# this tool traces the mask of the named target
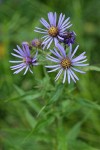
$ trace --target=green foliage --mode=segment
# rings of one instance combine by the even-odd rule
[[[100,25],[99,21],[100,11],[99,12],[100,0],[90,0],[86,1],[80,0],[48,0],[50,1],[42,0],[33,0],[35,1],[27,0],[23,1],[17,0],[4,0],[6,1],[1,0],[0,3],[0,150],[100,150],[100,84],[99,86],[100,76],[99,74],[100,70],[100,65],[99,58],[100,54],[99,47]],[[72,28],[77,34],[77,41],[79,41],[80,51],[86,51],[88,57],[88,61],[90,65],[84,69],[87,73],[83,76],[78,74],[80,81],[75,84],[75,86],[72,82],[69,86],[67,83],[63,85],[60,80],[55,83],[54,78],[55,74],[47,74],[46,69],[43,68],[43,64],[40,65],[38,69],[36,68],[33,75],[29,73],[24,76],[22,74],[14,75],[10,70],[10,66],[9,61],[11,58],[10,54],[17,44],[19,45],[22,41],[29,41],[38,36],[36,33],[32,32],[35,26],[40,26],[39,21],[40,17],[47,17],[47,12],[55,10],[58,14],[62,12],[71,17],[72,22],[73,26]],[[40,58],[41,60],[44,58]]]

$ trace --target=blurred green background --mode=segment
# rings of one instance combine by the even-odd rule
[[[100,69],[100,45],[100,0],[22,0],[24,1],[16,0],[0,0],[0,150],[100,150],[100,81],[100,77],[99,73]],[[66,14],[66,17],[71,17],[71,21],[73,25],[71,29],[75,31],[77,35],[77,42],[80,46],[80,52],[86,51],[90,67],[84,68],[87,72],[86,75],[78,75],[80,79],[75,85],[72,82],[69,86],[67,82],[64,86],[60,82],[54,83],[53,79],[55,75],[52,74],[48,75],[42,65],[34,69],[34,75],[28,73],[24,77],[22,73],[20,73],[17,75],[13,75],[13,73],[10,69],[10,65],[9,61],[12,58],[11,53],[13,49],[23,41],[30,41],[34,38],[38,38],[40,36],[36,33],[34,33],[35,26],[41,27],[39,20],[42,17],[47,18],[47,13],[50,11],[57,12],[58,14],[62,13]]]

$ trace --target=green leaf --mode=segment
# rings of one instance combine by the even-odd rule
[[[87,71],[98,71],[99,72],[100,71],[100,67],[96,66],[88,66],[84,69]]]
[[[95,148],[84,142],[80,140],[76,140],[74,141],[68,145],[69,150],[100,150],[96,148]]]
[[[48,103],[49,104],[50,104],[57,101],[62,95],[63,89],[64,89],[64,85],[62,84],[58,86],[56,91],[54,92],[52,97]]]

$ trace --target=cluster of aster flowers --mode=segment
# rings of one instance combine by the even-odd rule
[[[79,55],[75,57],[75,55],[79,47],[79,45],[78,44],[74,50],[73,50],[72,46],[75,42],[76,37],[76,33],[74,31],[70,31],[69,29],[72,25],[70,22],[70,17],[66,18],[64,14],[61,13],[57,20],[57,13],[55,12],[56,13],[49,12],[48,15],[48,21],[47,21],[43,18],[40,19],[41,24],[45,27],[43,28],[36,27],[34,31],[39,33],[43,35],[41,38],[42,39],[34,39],[30,42],[32,43],[24,42],[22,42],[22,48],[20,48],[17,44],[17,49],[14,49],[14,53],[10,53],[17,58],[19,58],[19,60],[17,60],[9,61],[14,64],[16,65],[11,66],[11,69],[14,70],[14,74],[17,74],[23,70],[24,70],[24,75],[29,71],[33,74],[32,67],[37,66],[39,61],[38,61],[37,57],[39,49],[40,49],[43,51],[45,50],[47,54],[46,58],[50,65],[45,65],[45,67],[49,69],[48,72],[53,72],[58,71],[57,76],[56,74],[55,81],[56,81],[61,77],[59,76],[63,76],[62,82],[65,83],[66,79],[68,80],[68,83],[70,83],[71,79],[75,82],[79,79],[75,73],[76,72],[83,74],[86,73],[76,67],[81,67],[89,65],[85,63],[87,60],[85,54],[87,52],[84,52]],[[33,57],[32,53],[32,49],[35,48],[36,50],[36,52]],[[52,44],[53,48],[48,52],[48,50],[51,46]]]

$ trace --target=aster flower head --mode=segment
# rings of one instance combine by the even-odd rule
[[[47,58],[46,56],[47,60],[51,61],[55,63],[55,65],[45,66],[46,68],[53,69],[47,72],[53,72],[57,70],[59,70],[55,78],[55,81],[59,79],[60,75],[63,74],[63,83],[65,83],[67,77],[68,79],[68,83],[70,83],[70,79],[72,79],[75,83],[77,79],[78,81],[79,79],[74,72],[74,71],[76,72],[83,73],[81,74],[86,73],[76,68],[77,66],[80,67],[78,66],[84,67],[82,66],[86,66],[89,64],[85,64],[83,63],[87,61],[85,54],[84,56],[85,53],[86,52],[84,52],[78,56],[76,57],[74,57],[75,54],[78,49],[79,45],[75,48],[73,52],[72,51],[72,46],[70,43],[70,49],[68,55],[66,55],[65,49],[59,44],[57,44],[58,51],[55,47],[54,50],[50,50],[51,52],[54,56],[48,55],[47,54]]]
[[[67,32],[62,35],[60,35],[63,39],[60,40],[60,42],[64,42],[63,43],[68,45],[69,46],[71,45],[69,44],[74,44],[76,35],[74,31],[65,31]]]
[[[21,59],[19,60],[14,60],[9,62],[16,64],[10,67],[12,71],[13,70],[14,70],[14,74],[18,74],[20,72],[25,69],[24,74],[25,75],[26,74],[28,70],[32,73],[34,72],[31,70],[31,66],[35,66],[38,65],[37,60],[37,51],[34,57],[31,57],[29,46],[27,42],[23,42],[22,44],[22,48],[20,48],[17,44],[17,49],[14,49],[14,52],[16,53],[10,53],[17,58]]]
[[[43,44],[45,49],[46,46],[47,48],[48,49],[53,41],[54,41],[55,45],[56,47],[56,45],[62,37],[60,37],[60,35],[65,33],[66,29],[67,29],[73,25],[71,23],[70,25],[69,16],[66,20],[65,17],[66,16],[61,13],[59,17],[58,22],[57,21],[57,15],[55,11],[55,13],[49,12],[48,15],[49,24],[44,18],[41,18],[40,23],[41,21],[42,25],[47,29],[44,29],[36,27],[36,30],[33,31],[38,32],[45,35],[42,37],[44,39]]]
[[[33,39],[31,43],[32,46],[36,48],[42,48],[42,41],[38,39]]]

